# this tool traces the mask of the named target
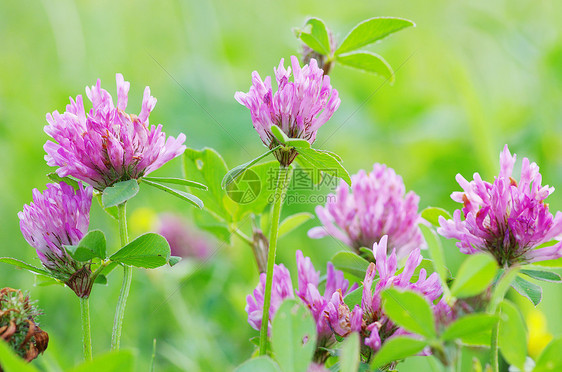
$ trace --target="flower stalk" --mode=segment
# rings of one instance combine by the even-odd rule
[[[498,345],[499,323],[499,321],[494,327],[492,330],[491,343],[491,365],[493,372],[499,372],[499,362]]]
[[[132,267],[124,264],[124,275],[115,315],[113,329],[112,333],[111,350],[119,350],[123,322],[126,304],[129,293],[132,280]],[[118,206],[118,220],[121,246],[125,246],[129,243],[129,239],[127,230],[126,209],[126,201]]]
[[[260,335],[260,355],[266,355],[267,351],[268,325],[269,323],[269,310],[271,303],[271,299],[272,283],[276,252],[278,233],[282,204],[286,194],[290,178],[290,168],[280,165],[275,194],[269,241],[269,247],[267,263],[267,267],[265,291],[263,311],[262,321]]]
[[[82,326],[82,334],[84,354],[84,360],[88,361],[92,360],[92,353],[91,334],[90,319],[89,300],[89,296],[84,298],[79,298],[80,303]]]

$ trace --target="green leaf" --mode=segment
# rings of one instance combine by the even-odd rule
[[[97,372],[101,371],[106,372],[133,372],[135,365],[135,356],[130,350],[121,350],[103,354],[95,357],[92,361],[87,361],[72,369],[70,372]]]
[[[204,205],[202,201],[196,196],[186,192],[179,190],[174,189],[164,185],[151,181],[144,179],[144,183],[148,185],[166,192],[183,200],[197,207],[202,209]]]
[[[498,342],[501,353],[508,363],[517,367],[522,371],[524,366],[527,354],[527,337],[524,322],[518,309],[508,300],[504,300],[499,306],[499,310],[500,318],[499,323]]]
[[[539,286],[524,279],[520,276],[517,276],[513,282],[512,287],[520,294],[528,299],[536,306],[541,302],[542,298],[542,288]]]
[[[300,212],[302,213],[297,213],[286,218],[280,223],[278,233],[278,237],[286,235],[299,227],[308,221],[314,218],[313,214],[306,212]]]
[[[299,148],[310,148],[311,146],[311,144],[307,141],[303,139],[297,138],[288,138],[286,141],[286,145],[294,147],[298,149]]]
[[[497,270],[497,263],[491,255],[482,253],[471,255],[465,260],[459,269],[457,276],[451,287],[451,295],[460,298],[470,297],[479,294],[487,288],[495,277]]]
[[[440,226],[439,221],[439,217],[443,216],[446,220],[451,219],[452,219],[452,217],[449,212],[444,209],[436,207],[426,207],[421,213],[421,217],[434,226],[438,227]]]
[[[64,182],[68,185],[72,186],[75,190],[79,190],[79,184],[76,180],[69,177],[60,177],[56,172],[52,172],[46,175],[52,181],[56,183]]]
[[[238,166],[230,170],[223,178],[221,183],[221,187],[223,190],[248,168],[255,164],[259,161],[272,153],[283,146],[277,146],[254,159],[248,162]]]
[[[51,274],[47,271],[45,270],[26,263],[17,259],[8,257],[0,257],[0,262],[6,263],[15,266],[25,269],[35,274],[38,274],[46,276],[51,277]]]
[[[246,361],[235,369],[234,372],[281,372],[277,363],[268,356],[261,356],[256,358],[250,359]]]
[[[317,18],[311,18],[306,21],[304,29],[297,30],[297,37],[301,39],[305,44],[315,51],[321,54],[326,56],[330,55],[331,50],[329,37],[326,25],[321,19]]]
[[[82,262],[89,261],[95,257],[102,259],[106,259],[106,239],[104,233],[99,230],[92,230],[86,234],[78,244],[74,246],[66,245],[65,247],[68,253],[76,260]]]
[[[120,265],[116,262],[109,262],[111,263],[107,264],[100,274],[100,275],[109,276],[109,275],[115,268],[119,266]]]
[[[331,260],[335,268],[342,271],[353,275],[361,279],[364,279],[369,263],[368,261],[354,253],[346,251],[340,251],[333,256]]]
[[[369,73],[379,75],[387,79],[392,83],[394,82],[394,72],[392,68],[384,58],[375,53],[364,51],[359,51],[339,55],[336,57],[336,61],[343,65]]]
[[[457,339],[461,339],[486,332],[492,329],[498,322],[498,317],[496,316],[484,313],[475,313],[466,315],[454,321],[445,331],[441,336],[442,340],[447,341]]]
[[[330,153],[324,151],[320,151],[312,148],[302,148],[298,149],[299,156],[300,155],[305,158],[308,162],[313,168],[324,172],[330,173],[337,177],[341,178],[347,183],[351,186],[351,179],[347,171],[336,157]]]
[[[135,196],[139,190],[139,186],[137,180],[133,179],[129,180],[116,183],[110,187],[105,188],[102,195],[102,204],[104,208],[107,208],[119,205]]]
[[[107,208],[103,208],[105,212],[112,217],[117,220],[118,220],[118,207],[116,206],[112,206],[114,207]],[[103,207],[103,205],[101,206]],[[101,198],[100,199],[101,201]]]
[[[421,231],[428,246],[428,250],[433,263],[434,268],[440,277],[442,286],[447,286],[447,277],[448,279],[447,269],[445,263],[445,258],[441,242],[434,230],[422,224],[419,225]]]
[[[562,282],[562,280],[561,276],[556,273],[550,271],[542,270],[538,270],[522,269],[520,272],[525,275],[537,280],[551,282]]]
[[[533,372],[553,372],[562,370],[562,337],[557,337],[552,340],[545,348],[536,360],[536,363]]]
[[[436,338],[435,322],[432,310],[428,301],[420,295],[412,291],[400,291],[394,288],[390,288],[382,291],[383,307],[385,312],[393,322],[414,333],[422,335],[429,339]]]
[[[314,166],[305,158],[301,156],[296,156],[295,161],[299,167],[298,171],[307,176],[309,180],[314,184],[312,185],[318,185],[322,179],[320,172],[316,171]],[[297,170],[294,171],[297,172]]]
[[[368,260],[374,260],[374,253],[372,249],[365,247],[361,247],[360,246],[359,251],[360,256]]]
[[[177,178],[163,177],[145,177],[141,179],[143,180],[147,180],[158,183],[165,183],[181,185],[200,189],[204,190],[208,190],[207,186],[201,183],[184,179]]]
[[[206,210],[198,211],[193,213],[193,220],[197,227],[210,233],[214,235],[218,239],[228,244],[230,244],[231,233],[226,223],[221,221],[217,218],[216,218]],[[208,204],[206,204],[206,209],[208,209]]]
[[[105,275],[101,275],[101,274],[97,276],[94,281],[95,284],[106,285],[107,285],[108,281],[107,282],[107,277]]]
[[[423,259],[418,267],[417,266],[410,280],[411,283],[415,282],[419,279],[419,275],[422,268],[426,271],[426,275],[428,276],[435,272],[435,265],[434,265],[432,260],[427,259]],[[447,282],[451,277],[451,274],[449,270],[445,267],[445,275],[447,279],[446,278]],[[396,273],[398,275],[404,271],[404,267],[399,268]]]
[[[341,348],[340,365],[340,372],[357,372],[359,367],[360,361],[360,348],[361,344],[359,334],[355,332],[346,337],[343,343]]]
[[[415,355],[424,349],[427,345],[426,341],[421,340],[406,336],[398,336],[387,339],[379,350],[375,355],[371,365],[374,368],[385,366],[392,362],[401,360],[407,357]]]
[[[284,144],[289,140],[289,137],[282,131],[280,127],[276,125],[272,125],[270,128],[270,129],[272,133],[279,143]]]
[[[4,372],[39,372],[39,370],[32,365],[26,362],[15,353],[7,343],[0,336],[0,366],[3,368]]]
[[[502,273],[500,279],[494,284],[493,289],[492,296],[490,302],[488,306],[488,311],[492,313],[496,313],[496,309],[499,304],[504,298],[512,283],[518,275],[520,269],[516,266],[511,266],[506,272],[502,269],[498,270],[498,273]]]
[[[248,214],[260,215],[271,201],[276,189],[275,187],[279,170],[279,164],[277,160],[267,162],[255,165],[247,169],[239,176],[237,181],[230,184],[227,188],[228,200],[236,204],[236,208],[231,214],[231,218],[233,222],[242,222]],[[235,202],[239,197],[240,203]],[[231,197],[236,196],[236,198]]]
[[[474,346],[478,346],[483,347],[490,348],[492,336],[492,331],[488,330],[480,333],[477,333],[464,336],[461,340],[463,345]]]
[[[228,169],[222,157],[214,150],[210,148],[205,148],[201,150],[195,150],[188,147],[183,154],[183,166],[184,178],[192,179],[208,186],[208,191],[204,191],[196,188],[191,188],[190,192],[202,200],[206,209],[225,221],[230,222],[230,216],[227,212],[223,204],[223,198],[226,194],[221,187],[221,182]]]
[[[102,198],[102,194],[98,192],[94,191],[94,197],[98,200],[99,204],[106,213],[113,218],[117,220],[118,218],[118,207],[116,206],[105,208],[103,205]]]
[[[170,248],[168,243],[164,237],[155,233],[148,233],[140,236],[122,248],[110,257],[111,261],[133,266],[147,268],[156,268],[166,264],[168,262],[170,255]]]
[[[309,310],[303,306],[298,300],[292,299],[287,299],[281,305],[276,313],[272,323],[272,347],[278,362],[283,372],[305,372],[312,360],[316,345],[316,325]]]
[[[393,33],[408,27],[416,25],[411,21],[405,19],[390,17],[377,17],[366,20],[360,23],[352,29],[335,52],[335,55],[343,54],[373,43]]]
[[[327,150],[321,149],[315,149],[315,151],[325,154],[327,154],[331,156],[336,159],[339,163],[343,162],[343,159],[337,154],[333,152]]]
[[[558,268],[562,267],[562,258],[557,258],[559,259],[541,261],[533,263],[535,264],[535,265],[547,267],[554,267]]]
[[[34,286],[43,287],[43,286],[58,285],[65,286],[64,282],[52,277],[48,277],[43,275],[35,275],[35,277]]]
[[[172,267],[174,266],[182,260],[182,257],[176,256],[170,256],[169,262],[168,262],[171,268]]]
[[[352,309],[357,305],[361,305],[363,292],[363,287],[362,285],[350,292],[349,292],[345,295],[344,300],[345,304],[351,309]],[[374,280],[378,281],[378,278]]]
[[[261,214],[259,222],[260,228],[262,232],[266,237],[269,236],[270,231],[271,219],[271,208],[268,208]]]

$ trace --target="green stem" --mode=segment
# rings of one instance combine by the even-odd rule
[[[92,360],[91,330],[90,325],[89,298],[79,298],[80,302],[81,315],[82,325],[82,332],[84,355],[84,359],[87,361]]]
[[[234,228],[230,231],[239,237],[242,240],[251,246],[253,245],[253,241],[245,234],[237,228]]]
[[[458,372],[462,372],[462,344],[458,343],[457,345],[456,360],[457,369],[455,370]]]
[[[260,336],[260,355],[266,355],[267,351],[268,324],[269,322],[269,310],[271,302],[271,296],[273,273],[274,265],[275,261],[278,232],[282,204],[288,186],[290,175],[290,168],[280,165],[276,189],[273,209],[269,242],[269,247],[267,265],[265,292],[262,321]]]
[[[498,305],[502,302],[509,287],[509,283],[505,282],[506,279],[510,282],[515,278],[519,269],[518,267],[514,266],[510,268],[506,268],[496,283],[496,288],[501,288],[498,293],[494,292],[492,296],[492,300],[488,307],[488,313],[499,315],[500,309],[498,309]],[[499,372],[499,349],[498,344],[499,326],[500,322],[499,320],[492,330],[490,350],[491,354],[491,365],[493,372]]]
[[[132,280],[132,267],[124,264],[124,275],[115,315],[112,335],[111,350],[119,350],[123,322],[127,300],[129,293]],[[126,201],[118,206],[118,218],[121,246],[123,247],[129,243],[129,239],[127,230],[126,209]]]
[[[499,372],[499,365],[498,344],[499,322],[494,326],[494,327],[492,331],[491,346],[491,365],[493,372]]]

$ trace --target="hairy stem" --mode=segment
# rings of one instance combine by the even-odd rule
[[[91,330],[90,325],[89,298],[79,298],[80,303],[82,326],[82,335],[84,355],[84,359],[87,361],[92,360]]]
[[[230,231],[239,237],[239,238],[248,244],[251,245],[253,244],[252,240],[245,234],[237,228],[235,228]]]
[[[491,366],[493,371],[495,372],[499,372],[499,365],[498,344],[499,322],[494,326],[492,330],[491,347]]]
[[[492,300],[488,307],[488,313],[493,314],[500,315],[500,309],[498,309],[498,305],[502,302],[509,287],[509,283],[504,283],[505,280],[513,281],[519,269],[518,267],[514,266],[506,269],[496,283],[498,289],[502,286],[503,290],[499,291],[492,296]],[[492,330],[490,350],[491,356],[491,367],[494,372],[499,372],[499,361],[498,346],[499,338],[498,340],[500,322],[499,320]]]
[[[132,280],[132,267],[124,264],[124,275],[115,315],[113,329],[112,333],[111,350],[119,350],[123,322],[127,300],[129,293]],[[121,246],[123,247],[129,243],[129,239],[127,230],[126,209],[126,201],[118,206],[118,218]]]
[[[261,329],[260,334],[260,355],[266,355],[267,351],[268,326],[269,322],[269,310],[271,302],[271,297],[273,273],[274,265],[275,261],[278,232],[282,204],[287,190],[290,176],[290,168],[280,165],[276,189],[272,215],[267,266],[264,303]]]

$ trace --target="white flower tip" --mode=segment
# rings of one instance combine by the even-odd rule
[[[313,227],[315,228],[311,228],[308,232],[308,236],[313,239],[319,239],[324,237],[328,235],[329,234],[325,231],[324,227]]]

